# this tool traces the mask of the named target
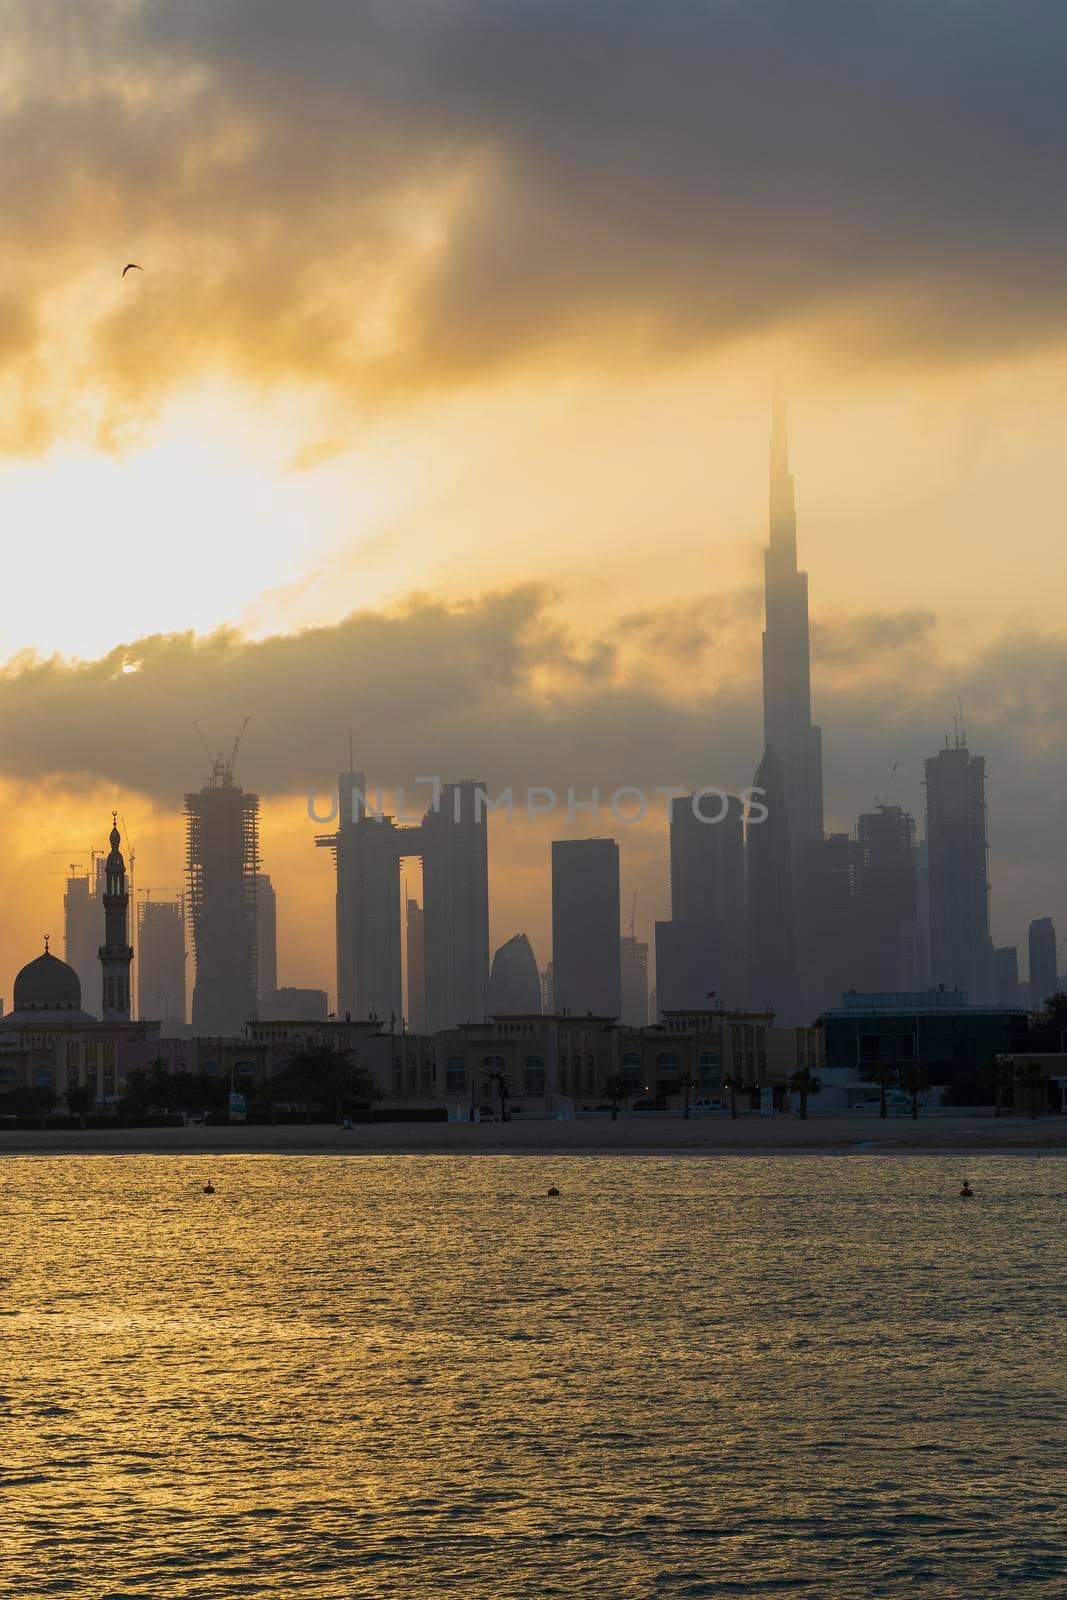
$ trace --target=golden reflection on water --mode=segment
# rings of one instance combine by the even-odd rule
[[[1057,1597],[1065,1594],[1063,1316],[1066,1165],[1055,1158],[967,1158],[976,1200],[960,1205],[958,1158],[271,1157],[4,1158],[0,1258],[0,1596],[84,1595],[153,1600],[241,1596],[597,1596],[771,1595]]]

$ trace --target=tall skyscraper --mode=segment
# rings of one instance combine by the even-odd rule
[[[102,1005],[102,987],[99,949],[104,933],[104,915],[102,902],[104,855],[94,852],[87,876],[81,876],[72,865],[72,876],[67,879],[64,897],[64,952],[67,963],[77,972],[81,987],[81,1003],[88,1014],[100,1018]]]
[[[534,953],[526,933],[518,933],[497,949],[494,955],[489,982],[488,1013],[492,1016],[541,1014],[541,980]]]
[[[671,922],[686,926],[684,938],[699,948],[699,994],[687,1004],[702,1004],[710,990],[727,1005],[742,1006],[747,998],[746,918],[743,803],[735,796],[726,797],[725,814],[717,821],[702,820],[719,816],[725,805],[718,795],[671,797],[669,812]]]
[[[832,833],[821,839],[807,841],[801,872],[801,888],[797,920],[800,935],[803,1019],[810,1022],[824,1010],[840,1003],[842,992],[862,986],[865,971],[863,942],[860,937],[861,913],[859,866],[860,846],[848,833]]]
[[[774,747],[768,746],[755,778],[755,786],[763,791],[761,803],[767,808],[765,819],[747,824],[746,846],[748,862],[749,1002],[758,1009],[773,1008],[784,1025],[794,1025],[802,1020],[798,990],[794,914],[794,884],[790,837],[780,765]]]
[[[918,989],[918,890],[916,830],[915,819],[902,807],[878,802],[875,811],[861,815],[856,824],[859,921],[856,933],[862,959],[862,980],[854,986],[864,992],[900,992]]]
[[[138,952],[137,969],[138,1015],[142,1018],[158,1018],[164,1023],[186,1023],[186,998],[184,909],[181,900],[157,901],[146,898],[138,904]]]
[[[654,924],[657,1002],[660,1014],[666,1011],[692,1011],[705,1009],[714,1003],[709,986],[709,969],[700,929],[688,923],[672,919],[668,921],[657,920]]]
[[[257,875],[260,867],[258,834],[259,798],[236,785],[229,764],[215,761],[210,782],[198,793],[185,796],[187,843],[188,904],[195,964],[192,1016],[193,1029],[200,1034],[235,1034],[255,1014],[258,994],[256,947]]]
[[[991,998],[993,960],[990,933],[984,757],[972,756],[965,745],[958,742],[925,760],[927,858],[930,936],[930,972],[933,983],[968,991],[972,1005]]]
[[[619,850],[615,839],[553,840],[552,851],[553,1005],[557,1013],[619,1017],[621,1008]]]
[[[256,925],[257,981],[258,993],[275,992],[278,987],[277,956],[277,916],[276,893],[268,874],[256,873]]]
[[[1029,927],[1029,1001],[1031,1009],[1040,1009],[1060,988],[1058,971],[1057,940],[1054,923],[1050,916],[1032,920]]]
[[[1017,1007],[1020,1002],[1020,986],[1018,974],[1018,952],[1016,946],[994,948],[994,1001],[999,1006]]]
[[[486,1019],[489,971],[489,904],[486,812],[477,802],[477,792],[485,787],[475,780],[443,785],[438,807],[428,810],[421,825],[425,922],[427,1025],[430,1032]]]
[[[406,898],[407,1009],[406,1014],[408,1028],[414,1033],[424,1033],[426,1029],[425,933],[423,909],[416,899]]]
[[[765,552],[765,625],[763,649],[764,745],[774,749],[779,763],[789,824],[794,873],[798,877],[806,843],[823,837],[823,794],[821,730],[812,724],[810,656],[807,573],[798,570],[796,517],[793,478],[789,469],[785,409],[781,399],[776,396],[770,445],[769,542]]]
[[[485,808],[476,799],[482,785],[474,781],[442,786],[438,807],[430,807],[419,826],[398,826],[393,818],[367,809],[365,775],[352,771],[339,775],[340,819],[337,832],[317,837],[316,844],[333,851],[337,875],[336,912],[338,1013],[399,1023],[402,1013],[401,909],[400,862],[409,857],[421,857],[423,878],[423,939],[425,1027],[430,1032],[485,1018],[489,969],[488,932],[488,864]]]
[[[99,949],[102,989],[101,1019],[107,1021],[126,1021],[131,1017],[130,970],[134,951],[129,942],[128,901],[125,864],[121,851],[121,837],[117,824],[117,816],[113,816],[113,827],[110,834],[110,851],[105,862],[103,903],[104,915],[104,942]]]
[[[808,847],[823,840],[822,732],[811,721],[811,681],[807,574],[798,569],[794,482],[789,467],[784,403],[776,395],[770,445],[769,502],[769,541],[765,553],[765,622],[763,648],[764,756],[754,782],[770,815],[748,828],[749,894],[749,994],[754,1004],[775,1006],[783,1021],[800,1021],[817,1001],[827,960],[805,925],[807,912],[823,891],[811,878],[823,861],[808,864]]]
[[[351,770],[338,776],[339,825],[336,833],[317,837],[316,844],[333,852],[336,868],[337,1015],[365,1019],[375,1016],[385,1020],[402,1015],[402,987],[400,886],[401,832],[393,819],[367,809],[365,774]]]
[[[632,932],[620,938],[621,1022],[630,1027],[643,1027],[647,1025],[649,1018],[648,971],[648,943],[638,939]]]

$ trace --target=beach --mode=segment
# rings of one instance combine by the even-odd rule
[[[959,1152],[1067,1153],[1067,1117],[1020,1118],[977,1115],[911,1117],[813,1114],[804,1120],[797,1116],[720,1116],[589,1118],[566,1122],[514,1119],[509,1122],[360,1123],[349,1129],[333,1125],[236,1126],[97,1130],[0,1130],[0,1155],[119,1154],[233,1155],[240,1154],[553,1154],[681,1154],[809,1153],[882,1151],[886,1153]]]

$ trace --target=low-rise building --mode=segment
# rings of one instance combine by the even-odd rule
[[[998,1055],[1025,1051],[1028,1037],[1028,1015],[1022,1008],[969,1004],[967,991],[942,989],[884,994],[843,994],[841,1006],[825,1011],[821,1019],[825,1034],[825,1062],[828,1069],[841,1069],[862,1083],[871,1070],[884,1068],[903,1074],[917,1067],[931,1086],[948,1085],[957,1075],[978,1072]]]

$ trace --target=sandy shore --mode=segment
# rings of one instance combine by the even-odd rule
[[[234,1127],[98,1131],[0,1132],[0,1154],[305,1154],[489,1153],[494,1154],[638,1153],[723,1154],[850,1151],[921,1152],[1067,1152],[1067,1116],[1025,1119],[972,1116],[919,1118],[814,1115],[803,1121],[799,1117],[679,1118],[610,1118],[560,1123],[515,1120],[508,1124],[437,1123],[360,1125],[350,1130],[329,1126]]]

